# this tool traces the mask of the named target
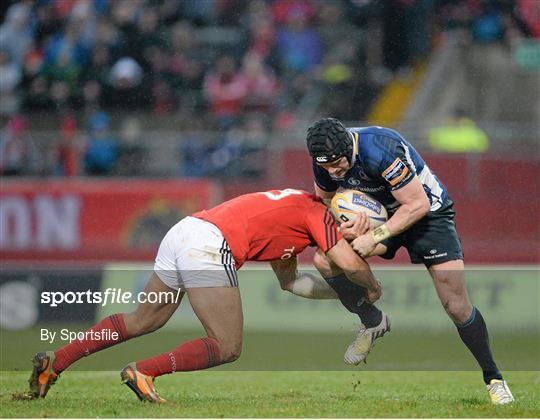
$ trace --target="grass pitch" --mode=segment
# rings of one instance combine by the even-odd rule
[[[30,401],[13,400],[12,394],[25,388],[27,372],[1,372],[0,377],[0,417],[273,417],[488,417],[540,417],[540,372],[507,372],[506,377],[517,400],[513,405],[499,407],[491,405],[479,374],[475,372],[360,372],[250,372],[210,371],[174,374],[159,378],[156,382],[158,390],[169,402],[159,406],[139,402],[128,388],[120,385],[118,372],[65,372],[61,379],[51,390],[46,399]]]
[[[510,407],[496,407],[491,405],[476,363],[461,342],[455,330],[437,334],[416,334],[393,331],[378,342],[365,365],[351,368],[342,362],[343,352],[353,336],[349,330],[334,334],[245,333],[243,354],[238,361],[206,371],[174,374],[158,378],[155,386],[168,403],[161,406],[140,403],[128,388],[120,384],[119,369],[129,361],[139,360],[174,347],[180,342],[202,335],[200,331],[183,331],[165,330],[121,344],[83,359],[63,374],[46,399],[33,401],[13,400],[12,394],[26,390],[30,367],[30,358],[35,351],[50,349],[35,340],[36,333],[5,333],[0,357],[4,371],[0,371],[0,417],[308,417],[342,418],[347,417],[540,417],[540,342],[536,333],[492,335],[493,350],[517,401]]]

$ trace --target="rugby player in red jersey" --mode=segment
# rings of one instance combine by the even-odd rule
[[[288,189],[248,194],[235,198],[209,210],[201,211],[183,219],[169,230],[160,245],[152,274],[145,288],[145,293],[161,293],[181,290],[176,302],[141,303],[133,313],[110,315],[86,332],[111,331],[100,339],[92,339],[93,334],[86,334],[84,339],[74,341],[58,350],[38,353],[33,360],[34,367],[30,380],[30,396],[45,397],[50,387],[64,370],[81,358],[121,342],[156,330],[163,326],[179,306],[182,296],[187,293],[191,306],[205,329],[207,336],[186,342],[171,350],[142,361],[130,363],[121,370],[122,379],[135,393],[139,399],[158,403],[164,401],[155,390],[154,378],[169,373],[198,370],[234,361],[241,355],[243,316],[236,272],[247,261],[270,261],[282,285],[292,283],[296,277],[296,255],[309,246],[318,246],[330,261],[342,270],[350,281],[366,288],[365,301],[372,303],[379,299],[381,292],[380,284],[374,277],[367,264],[341,236],[331,215],[320,199],[303,191]]]

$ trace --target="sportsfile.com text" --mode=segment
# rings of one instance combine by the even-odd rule
[[[135,294],[128,291],[124,291],[120,288],[108,288],[103,291],[93,291],[89,290],[73,292],[73,291],[64,292],[54,291],[43,291],[40,295],[40,302],[51,307],[56,307],[63,304],[97,304],[103,306],[111,304],[148,303],[177,303],[181,295],[181,291],[172,292],[140,292]]]

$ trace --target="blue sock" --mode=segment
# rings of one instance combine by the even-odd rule
[[[482,370],[485,383],[489,384],[492,379],[497,379],[502,380],[502,376],[493,358],[490,346],[487,328],[484,320],[480,312],[477,308],[473,307],[473,310],[469,319],[464,324],[456,324],[457,329],[462,340],[476,359]]]
[[[352,282],[343,273],[336,276],[325,279],[330,286],[336,291],[341,302],[346,309],[353,313],[357,314],[366,328],[371,328],[379,325],[382,319],[382,312],[375,306],[364,301],[367,294],[367,289]]]

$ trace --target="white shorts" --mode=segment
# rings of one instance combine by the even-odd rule
[[[154,270],[161,280],[170,288],[184,290],[189,288],[208,287],[237,287],[238,283],[234,259],[230,249],[220,230],[213,224],[198,218],[186,217],[171,228],[164,237],[160,245],[155,262]]]

